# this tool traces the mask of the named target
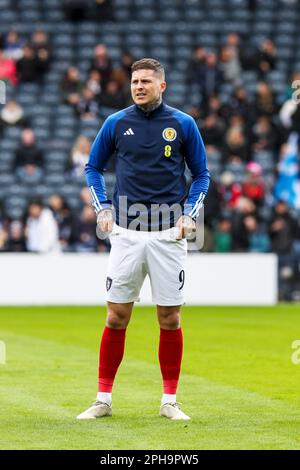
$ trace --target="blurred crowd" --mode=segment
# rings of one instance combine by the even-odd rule
[[[292,82],[300,79],[300,71],[292,73],[285,89],[280,95],[275,93],[268,79],[278,60],[276,48],[271,39],[265,39],[256,47],[251,46],[238,34],[230,33],[219,51],[206,49],[200,45],[194,51],[186,71],[186,81],[191,92],[200,97],[198,102],[188,106],[186,111],[193,116],[201,131],[206,148],[212,180],[205,204],[205,237],[204,252],[277,252],[284,267],[291,267],[292,276],[299,259],[300,233],[299,221],[300,205],[298,142],[300,127],[300,106],[293,98]],[[29,251],[33,252],[62,251],[109,251],[109,243],[98,240],[95,233],[95,216],[91,208],[88,190],[81,191],[81,209],[74,212],[60,194],[54,194],[46,201],[32,200],[23,220],[9,220],[2,206],[0,210],[0,251]],[[105,110],[106,115],[131,104],[130,89],[130,67],[135,58],[128,50],[124,52],[118,64],[111,59],[106,44],[96,44],[87,75],[83,76],[76,64],[68,67],[60,84],[61,102],[69,106],[80,121],[97,121]],[[21,83],[40,81],[51,67],[51,61],[55,53],[45,31],[38,30],[27,41],[14,30],[0,38],[0,79],[16,87]],[[14,167],[20,182],[36,184],[44,174],[44,156],[28,118],[21,105],[15,100],[10,100],[0,109],[0,132],[7,127],[19,126],[22,130],[19,146],[15,154]],[[84,177],[84,168],[89,156],[91,139],[79,134],[70,151],[64,174],[71,179]],[[87,14],[85,2],[65,1],[65,16],[73,22]],[[258,78],[254,95],[249,96],[243,84],[243,72],[257,72]],[[109,15],[109,2],[97,2],[98,14],[107,20]],[[229,96],[223,94],[224,84],[232,86]],[[166,79],[172,82],[172,73]]]

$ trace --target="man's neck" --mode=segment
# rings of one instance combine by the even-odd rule
[[[162,97],[161,95],[158,99],[152,102],[145,105],[138,105],[138,106],[143,112],[148,113],[153,111],[159,107],[161,105],[162,101]]]

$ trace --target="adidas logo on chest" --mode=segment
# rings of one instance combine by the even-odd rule
[[[132,129],[130,128],[126,130],[123,135],[134,135],[134,133]]]

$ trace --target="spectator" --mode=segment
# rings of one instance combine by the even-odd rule
[[[242,194],[242,188],[241,184],[235,181],[235,178],[233,173],[229,171],[226,171],[221,174],[220,181],[220,192],[222,197],[223,205],[223,209],[230,209],[236,207],[240,198]]]
[[[247,174],[242,186],[243,195],[253,201],[257,206],[261,206],[263,204],[265,193],[265,188],[264,183],[262,177],[262,170],[261,166],[257,163],[252,161],[247,164],[246,168],[247,170]]]
[[[255,104],[255,113],[257,117],[263,115],[271,117],[276,113],[277,107],[274,94],[268,84],[264,82],[259,82],[256,89]]]
[[[25,252],[27,251],[26,244],[25,231],[24,226],[22,222],[18,220],[13,220],[9,225],[8,235],[8,239],[6,247],[6,251],[11,252]]]
[[[78,252],[95,252],[97,249],[97,241],[95,229],[95,213],[92,207],[88,206],[84,206],[79,215],[79,218],[75,222],[73,236],[75,243],[75,250]]]
[[[96,119],[99,113],[99,107],[94,94],[90,88],[86,87],[84,87],[82,94],[82,96],[76,108],[76,110],[81,120],[91,120]]]
[[[188,65],[187,72],[187,81],[189,85],[194,84],[200,85],[201,77],[202,77],[205,71],[206,65],[206,54],[207,56],[205,49],[202,47],[197,47],[194,51]]]
[[[252,150],[257,152],[258,151],[263,151],[265,150],[274,151],[276,147],[277,139],[274,127],[273,128],[269,117],[265,116],[260,116],[254,124],[251,130],[251,134]]]
[[[224,134],[225,130],[224,123],[216,114],[210,113],[205,118],[202,123],[201,128],[202,133],[206,146],[212,146],[218,149],[221,149],[223,145]]]
[[[79,136],[75,143],[71,153],[71,162],[72,172],[74,176],[79,177],[84,177],[84,169],[89,157],[91,146],[90,141],[87,137],[83,136]]]
[[[205,222],[208,227],[212,227],[217,219],[220,215],[221,211],[221,206],[222,198],[221,193],[217,184],[215,180],[211,177],[209,189],[206,197],[205,208]]]
[[[231,251],[232,250],[232,246],[231,223],[230,219],[224,217],[219,220],[216,227],[214,231],[214,251],[216,252],[223,253],[227,253]]]
[[[114,12],[113,5],[111,1],[112,0],[93,0],[95,1],[96,13],[96,17],[98,21],[113,21],[114,19]]]
[[[247,141],[243,132],[241,129],[235,126],[230,126],[225,135],[225,141],[223,149],[223,156],[224,162],[229,162],[232,157],[238,157],[240,161],[246,162],[248,157]]]
[[[130,81],[131,79],[131,67],[135,59],[132,53],[128,51],[126,51],[122,53],[121,60],[121,67],[125,73],[127,77],[127,80]]]
[[[25,124],[24,110],[23,110],[22,106],[18,104],[15,100],[9,100],[4,106],[1,110],[0,116],[0,120],[1,126],[21,126]]]
[[[68,205],[61,196],[57,194],[53,194],[49,199],[49,207],[52,211],[54,217],[56,221],[58,227],[59,239],[59,243],[62,251],[69,251],[72,241],[73,219],[73,215]]]
[[[108,54],[107,47],[103,44],[98,44],[95,48],[90,70],[94,70],[98,71],[101,75],[102,79],[102,84],[104,88],[111,77],[112,69],[113,71],[112,62]]]
[[[118,84],[116,80],[110,80],[107,84],[105,90],[101,95],[99,101],[100,106],[106,107],[114,109],[120,109],[125,107],[126,105],[124,95]]]
[[[24,42],[20,37],[19,33],[15,31],[10,31],[7,35],[5,40],[4,43],[4,51],[7,57],[15,61],[19,60],[23,56],[23,52]]]
[[[232,96],[229,100],[230,115],[231,114],[239,115],[250,122],[253,118],[253,107],[249,101],[247,95],[245,88],[239,85],[234,91]]]
[[[34,52],[35,56],[37,60],[37,68],[39,73],[43,75],[48,71],[51,62],[52,56],[52,49],[49,44],[48,37],[46,32],[42,30],[38,30],[33,33],[30,44]]]
[[[265,39],[260,45],[257,54],[255,68],[258,69],[262,79],[264,79],[267,73],[275,68],[276,54],[277,54],[276,49],[273,43],[270,39]]]
[[[61,89],[63,97],[63,101],[67,104],[71,105],[76,107],[80,101],[81,97],[82,85],[78,68],[71,66],[67,70],[63,79],[61,83]]]
[[[95,98],[99,99],[99,97],[102,91],[101,76],[101,75],[97,70],[94,70],[90,71],[86,84],[86,87],[90,89],[93,93],[95,97]]]
[[[234,86],[241,86],[241,67],[239,59],[233,48],[227,47],[222,48],[220,52],[220,64],[224,79],[231,83]]]
[[[220,91],[221,84],[223,83],[223,74],[220,66],[217,60],[217,57],[215,53],[208,53],[206,57],[204,68],[203,72],[199,78],[200,92],[202,97],[203,105],[206,106],[209,98]]]
[[[89,2],[88,2],[84,0],[64,0],[63,3],[64,10],[65,14],[65,16],[68,21],[77,22],[87,19],[88,16]]]
[[[272,217],[269,224],[269,233],[271,241],[271,250],[278,255],[278,269],[279,291],[279,298],[281,299],[290,300],[290,292],[291,286],[290,284],[294,277],[297,270],[298,257],[294,255],[293,250],[295,239],[299,239],[299,226],[296,220],[289,212],[288,205],[283,201],[278,201],[274,208]]]
[[[83,187],[80,192],[80,199],[81,209],[86,206],[92,206],[92,200],[90,191],[88,187]]]
[[[5,250],[8,237],[7,224],[7,222],[4,216],[1,201],[0,202],[0,252]]]
[[[272,251],[280,255],[287,255],[291,254],[294,241],[299,235],[299,230],[297,222],[295,218],[289,213],[289,209],[287,205],[284,201],[280,201],[275,205],[273,214],[269,224],[269,231],[271,239]]]
[[[259,224],[257,218],[251,215],[249,215],[244,218],[244,225],[246,230],[248,243],[248,252],[265,253],[269,251],[270,247],[270,242],[269,237],[263,224]]]
[[[16,62],[18,75],[20,82],[34,82],[38,80],[40,76],[39,73],[39,63],[36,57],[34,49],[30,45],[26,45],[23,49],[23,57]]]
[[[237,202],[235,210],[232,217],[232,234],[233,238],[232,245],[233,251],[238,252],[244,252],[248,250],[249,246],[248,232],[247,227],[245,224],[245,217],[252,216],[256,217],[256,208],[254,203],[249,199],[245,197],[240,197]]]
[[[28,207],[28,216],[26,222],[26,227],[25,231],[26,237],[26,246],[28,251],[38,253],[54,253],[60,251],[58,226],[50,209],[45,207],[39,200],[33,200]]]
[[[132,104],[132,101],[130,85],[130,81],[126,72],[122,67],[116,67],[112,72],[110,81],[114,81],[117,83],[119,91],[120,91],[123,98],[124,104],[124,106],[128,106]],[[107,90],[107,85],[106,88]]]
[[[15,62],[10,58],[6,56],[6,55],[2,49],[0,49],[0,80],[10,84],[14,86],[17,84],[17,74]]]
[[[21,180],[25,180],[34,182],[39,180],[42,176],[43,173],[41,168],[43,163],[43,154],[41,150],[37,147],[34,133],[32,129],[27,128],[22,131],[21,138],[21,142],[16,152],[15,162],[15,166],[17,169],[17,174]]]
[[[297,133],[292,133],[289,137],[288,141],[280,147],[279,162],[277,167],[278,173],[276,182],[274,188],[274,195],[276,200],[284,200],[290,207],[299,211],[300,207],[299,161],[299,151],[298,140],[299,138]]]
[[[228,107],[222,103],[220,98],[219,95],[215,94],[209,98],[207,107],[205,107],[205,108],[201,106],[201,115],[206,115],[212,113],[212,114],[216,114],[219,118],[227,120],[230,116],[230,112],[228,112]]]

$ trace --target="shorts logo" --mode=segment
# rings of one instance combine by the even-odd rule
[[[173,128],[165,128],[163,131],[162,135],[164,139],[165,140],[169,142],[174,141],[176,139],[177,135],[177,133],[175,129]]]
[[[109,277],[107,277],[106,280],[106,290],[109,291],[112,285],[113,280]]]

